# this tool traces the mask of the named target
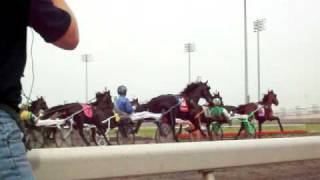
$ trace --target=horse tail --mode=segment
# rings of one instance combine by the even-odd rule
[[[44,119],[48,119],[55,114],[59,112],[64,111],[70,106],[68,105],[60,105],[53,107],[45,111],[44,114],[39,118],[43,120]]]
[[[223,107],[230,113],[231,112],[238,113],[241,109],[239,107],[227,105]]]
[[[135,111],[138,112],[147,111],[149,109],[149,105],[147,104],[142,104],[138,106],[137,107]]]

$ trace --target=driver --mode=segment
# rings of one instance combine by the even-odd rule
[[[127,92],[127,87],[123,85],[122,85],[118,87],[117,91],[119,96],[118,97],[116,100],[116,105],[117,109],[124,113],[129,115],[130,114],[133,112],[133,109],[131,104],[129,100],[126,96]]]

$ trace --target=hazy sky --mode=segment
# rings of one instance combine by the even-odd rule
[[[67,0],[77,16],[80,30],[81,41],[76,51],[64,51],[45,43],[40,36],[35,35],[35,42],[33,50],[35,67],[35,83],[32,98],[41,95],[45,97],[50,106],[66,102],[84,101],[85,95],[85,66],[81,59],[81,55],[85,53],[92,53],[93,61],[89,63],[89,97],[93,97],[96,91],[100,91],[107,87],[115,96],[117,86],[123,84],[129,88],[128,96],[147,100],[157,95],[169,93],[178,93],[186,86],[188,75],[188,66],[187,55],[184,51],[184,44],[188,42],[196,43],[196,52],[191,54],[192,66],[192,79],[196,80],[197,76],[201,76],[203,80],[208,80],[213,90],[219,90],[224,99],[225,104],[237,105],[244,102],[244,48],[243,25],[243,0],[89,0]],[[253,31],[253,21],[259,18],[266,18],[266,31],[261,33],[261,69],[262,93],[272,88],[277,93],[281,107],[291,107],[302,105],[320,104],[320,84],[318,71],[320,51],[320,16],[318,0],[247,0],[248,29],[249,73],[249,90],[252,101],[257,101],[257,50],[256,35]],[[29,57],[23,81],[25,91],[29,92],[31,81],[31,62]],[[29,32],[29,40],[32,38]]]

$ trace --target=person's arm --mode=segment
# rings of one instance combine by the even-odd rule
[[[76,48],[79,42],[79,35],[77,22],[75,17],[72,11],[69,7],[64,0],[52,0],[52,1],[55,6],[64,10],[71,16],[71,22],[67,31],[63,36],[53,43],[55,45],[61,48],[70,50]]]
[[[29,14],[29,25],[43,37],[46,42],[51,43],[61,48],[69,50],[75,49],[79,41],[79,36],[77,24],[76,20],[71,10],[65,2],[64,0],[31,0]]]

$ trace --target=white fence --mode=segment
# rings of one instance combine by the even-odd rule
[[[251,165],[302,160],[313,159],[320,159],[320,137],[316,136],[312,137],[284,138],[249,140],[227,141],[208,142],[186,143],[152,144],[94,147],[72,148],[42,149],[33,150],[27,155],[31,162],[36,178],[41,180],[52,179],[56,180],[83,179],[91,179],[117,177],[123,177],[164,173],[200,170],[204,172],[212,171],[217,168]],[[214,179],[213,173],[204,173],[205,179]]]
[[[298,116],[309,115],[320,114],[320,106],[318,105],[314,105],[306,107],[297,106],[294,108],[289,109],[285,108],[281,108],[274,112],[279,116],[283,117],[292,116]]]

